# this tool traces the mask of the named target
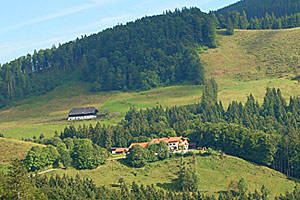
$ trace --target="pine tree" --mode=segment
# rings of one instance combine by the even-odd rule
[[[198,176],[191,168],[187,168],[185,164],[181,169],[179,173],[179,179],[178,177],[179,184],[182,190],[185,191],[196,191],[198,190],[198,186],[199,180]]]
[[[215,80],[215,79],[212,78],[210,79],[205,80],[203,93],[201,101],[201,103],[204,103],[210,105],[215,105],[216,101],[217,103],[218,95],[218,86]]]
[[[233,35],[234,33],[234,27],[232,22],[229,16],[227,20],[226,30],[226,34],[229,35]]]
[[[239,23],[240,21],[239,27],[242,29],[247,29],[248,27],[248,21],[247,16],[245,11],[244,10],[241,16],[240,15],[240,19]]]
[[[159,149],[158,156],[160,160],[163,160],[169,158],[169,151],[167,143],[165,141],[161,141],[159,144]]]
[[[206,45],[211,48],[215,48],[217,47],[216,36],[216,21],[214,17],[214,14],[212,13],[210,13],[208,19],[207,18],[206,29],[205,27],[206,31],[207,37],[206,36],[207,40]]]
[[[24,162],[20,160],[14,159],[11,163],[9,167],[9,171],[5,177],[4,184],[4,194],[0,194],[3,199],[24,199],[28,200],[35,199],[39,200],[40,199],[46,199],[45,195],[33,185],[30,181],[29,175],[27,172]]]

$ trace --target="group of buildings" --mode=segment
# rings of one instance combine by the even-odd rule
[[[132,143],[128,148],[112,148],[111,150],[112,154],[126,154],[133,146],[138,145],[142,146],[144,148],[148,148],[146,147],[150,144],[158,144],[162,141],[165,141],[168,147],[169,151],[184,150],[188,150],[189,148],[189,144],[188,139],[189,138],[180,136],[178,137],[172,137],[158,138],[154,139],[149,142]]]
[[[168,146],[169,151],[174,151],[182,149],[182,150],[186,150],[190,147],[189,146],[188,138],[180,136],[178,137],[172,137],[158,138],[154,139],[149,142],[133,143],[127,148],[111,148],[112,154],[125,154],[135,145],[139,145],[145,148],[150,144],[158,144],[162,141],[165,141]],[[94,107],[85,107],[81,108],[74,108],[69,112],[68,121],[76,120],[93,119],[97,118],[97,116],[98,110]]]

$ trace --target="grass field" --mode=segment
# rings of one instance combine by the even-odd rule
[[[41,145],[39,144],[28,142],[17,140],[16,139],[2,138],[0,136],[0,165],[5,165],[9,164],[10,160],[13,159],[24,159],[27,153],[31,148],[33,146]]]
[[[219,31],[220,46],[215,49],[210,49],[206,52],[200,55],[203,64],[206,70],[207,76],[216,78],[219,88],[219,99],[223,101],[225,106],[231,101],[234,100],[245,102],[247,94],[252,93],[261,103],[267,87],[273,87],[280,88],[285,98],[289,99],[289,96],[298,96],[300,93],[300,86],[297,81],[291,80],[300,74],[300,46],[298,45],[300,41],[300,28],[294,29],[280,30],[236,30],[234,36],[226,36],[222,35],[222,31]]]
[[[250,191],[254,191],[256,188],[260,189],[262,185],[265,185],[268,190],[270,190],[273,196],[284,193],[288,190],[291,191],[296,184],[280,173],[265,167],[255,165],[236,157],[228,156],[224,159],[222,159],[216,155],[211,156],[196,156],[197,172],[200,178],[199,189],[204,192],[212,194],[223,191],[227,191],[227,187],[231,180],[238,180],[241,178],[245,178],[248,183]],[[97,185],[104,185],[110,188],[117,188],[119,178],[123,177],[128,185],[134,181],[139,184],[152,184],[165,189],[178,189],[178,185],[176,181],[181,164],[181,157],[175,157],[168,160],[151,163],[147,166],[139,169],[129,167],[117,161],[111,161],[104,165],[94,170],[81,170],[81,171],[73,169],[64,170],[60,170],[50,173],[53,174],[65,174],[71,176],[78,174],[82,177],[92,178]],[[195,161],[193,157],[185,157],[184,160],[189,166],[195,169]]]
[[[103,124],[113,124],[121,120],[125,115],[126,111],[132,106],[139,108],[146,108],[158,105],[170,106],[179,105],[183,105],[195,103],[200,100],[202,91],[200,86],[185,85],[181,85],[157,88],[149,91],[133,92],[125,92],[115,91],[111,92],[89,93],[90,85],[86,83],[78,82],[64,85],[49,93],[43,96],[27,99],[15,105],[0,111],[0,133],[2,133],[7,137],[11,137],[17,139],[26,138],[30,138],[34,135],[38,136],[42,133],[47,137],[54,135],[54,130],[61,131],[68,125],[73,124],[77,125],[82,124],[95,124],[99,121]],[[99,110],[100,114],[109,113],[107,118],[87,121],[69,122],[66,119],[71,108],[76,107],[81,107],[84,106],[96,106]]]

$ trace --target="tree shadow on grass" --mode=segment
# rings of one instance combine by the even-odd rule
[[[219,194],[228,194],[230,192],[227,191],[221,190],[216,192]],[[234,196],[235,194],[235,192],[233,191],[231,191]]]
[[[180,191],[179,183],[178,179],[173,179],[172,178],[171,183],[157,183],[156,185],[161,188],[167,190]]]
[[[217,34],[220,35],[224,36],[228,36],[228,34],[226,30],[220,30],[222,31],[218,31]]]
[[[119,189],[120,185],[118,184],[111,184],[110,183],[111,187],[115,188],[118,187]]]
[[[131,167],[132,169],[133,166],[131,162],[127,162],[129,161],[126,159],[121,159],[116,162],[118,162],[123,165],[129,167]]]
[[[290,180],[293,181],[297,183],[300,183],[300,180],[296,178],[292,177],[287,177],[289,181]]]

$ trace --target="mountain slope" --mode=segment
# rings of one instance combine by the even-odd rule
[[[0,137],[0,171],[5,170],[11,160],[16,159],[24,159],[28,151],[34,146],[43,146],[40,144],[34,143],[17,140],[13,139],[5,138]]]
[[[90,83],[78,82],[72,82],[66,83],[45,95],[30,98],[22,101],[18,101],[16,105],[7,108],[0,111],[0,133],[3,133],[5,137],[10,137],[18,139],[25,138],[31,138],[34,136],[39,136],[42,132],[46,138],[53,136],[56,129],[60,133],[67,125],[73,124],[77,126],[83,124],[87,125],[91,123],[94,125],[99,121],[103,124],[113,124],[120,121],[132,105],[138,108],[150,108],[157,105],[169,106],[182,105],[197,103],[200,99],[202,91],[201,87],[196,85],[180,85],[156,88],[148,91],[132,92],[122,92],[118,91],[108,92],[89,92],[90,88],[92,87]],[[95,120],[67,122],[68,112],[74,107],[84,107],[86,106],[93,106],[97,107],[102,117]]]
[[[297,29],[277,30],[236,30],[234,36],[224,36],[220,30],[219,34],[220,42],[220,47],[216,49],[212,49],[200,55],[202,63],[204,67],[208,77],[214,77],[218,83],[219,87],[219,99],[227,103],[233,100],[245,102],[248,94],[251,93],[257,98],[259,102],[263,101],[263,96],[267,87],[271,87],[280,88],[284,97],[294,96],[298,96],[300,92],[300,87],[298,83],[294,78],[300,75],[299,67],[300,63],[299,47],[296,45],[299,43],[300,29],[296,28]]]
[[[223,8],[218,10],[216,13],[217,15],[221,14],[225,15],[229,11],[235,11],[235,10],[241,13],[244,11],[246,12],[248,19],[257,17],[259,18],[264,17],[267,13],[272,14],[273,12],[276,17],[281,17],[287,15],[295,14],[300,12],[300,1],[298,0],[245,0],[241,0],[236,3]]]
[[[206,71],[207,77],[214,77],[218,83],[219,87],[219,99],[223,102],[225,107],[234,100],[245,102],[250,92],[261,103],[265,94],[266,87],[271,87],[280,88],[285,98],[300,95],[300,86],[297,81],[293,79],[299,75],[300,56],[297,54],[300,50],[297,44],[299,43],[300,29],[296,29],[259,31],[237,30],[234,36],[224,36],[221,31],[219,32],[220,44],[218,48],[209,50],[204,53],[200,54],[201,61]],[[73,81],[74,82],[67,82],[48,94],[19,101],[15,105],[0,111],[0,132],[6,136],[20,139],[22,138],[32,138],[33,135],[38,136],[42,133],[47,137],[54,135],[55,130],[60,131],[64,129],[70,122],[65,121],[69,110],[73,107],[86,106],[96,106],[102,114],[108,113],[109,117],[105,117],[94,121],[85,121],[73,122],[76,126],[83,124],[94,124],[98,121],[105,124],[119,122],[124,116],[126,111],[133,105],[139,108],[150,108],[156,105],[170,106],[191,104],[199,102],[202,93],[201,86],[181,85],[158,88],[143,92],[119,92],[121,91],[95,93],[89,92],[93,84]]]
[[[162,15],[147,17],[122,25],[118,25],[111,29],[107,29],[99,33],[70,42],[50,49],[42,50],[31,55],[24,56],[9,63],[4,64],[0,69],[0,107],[7,105],[13,101],[47,93],[68,80],[82,80],[93,83],[93,91],[99,91],[148,89],[162,85],[171,85],[179,82],[186,81],[196,84],[202,84],[204,77],[203,68],[200,63],[194,47],[205,45],[211,47],[216,47],[215,28],[213,18],[208,14],[202,12],[196,8],[177,10]]]

